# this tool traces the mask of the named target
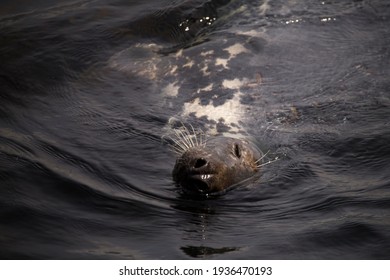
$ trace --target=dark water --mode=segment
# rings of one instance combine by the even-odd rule
[[[390,252],[390,4],[385,1],[196,1],[150,1],[98,0],[93,1],[6,1],[1,3],[0,28],[0,255],[2,259],[175,259],[389,259]],[[233,87],[222,87],[224,79],[245,81],[235,114],[257,142],[279,160],[263,167],[261,178],[214,198],[201,200],[184,197],[172,182],[171,171],[175,161],[174,155],[161,139],[170,117],[183,114],[183,103],[190,104],[196,95],[203,105],[217,106],[235,98]],[[246,49],[225,65],[216,63],[207,69],[203,63],[228,56],[225,49],[239,42]],[[196,62],[192,67],[188,66],[180,53]],[[202,125],[211,119],[192,115]],[[212,90],[200,90],[212,84]]]

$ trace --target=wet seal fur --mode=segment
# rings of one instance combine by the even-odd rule
[[[262,162],[266,155],[253,143],[248,140],[222,136],[214,136],[209,138],[202,132],[196,131],[193,128],[190,130],[183,126],[181,129],[175,129],[175,136],[170,138],[173,142],[172,146],[178,155],[172,174],[174,181],[187,193],[207,196],[214,193],[220,193],[228,188],[249,178],[256,174],[262,165],[269,164]]]
[[[260,89],[263,79],[256,61],[261,60],[261,51],[267,42],[264,38],[262,30],[246,30],[231,28],[229,19],[249,15],[253,9],[248,9],[246,4],[222,0],[201,7],[179,8],[179,14],[188,11],[179,17],[169,11],[162,11],[172,24],[162,26],[163,33],[149,34],[156,40],[149,40],[135,32],[136,40],[125,49],[113,55],[107,62],[107,67],[123,73],[131,77],[137,77],[140,83],[148,84],[148,90],[153,91],[163,98],[162,106],[167,112],[169,120],[164,129],[168,134],[174,131],[172,139],[173,148],[177,153],[177,159],[172,173],[174,181],[187,192],[205,195],[222,191],[255,175],[263,164],[264,154],[249,140],[253,119],[265,118],[265,111],[251,105],[261,98]],[[171,118],[177,118],[204,130],[207,134],[196,130],[189,126],[180,128],[171,124]],[[153,32],[156,18],[152,16],[151,20],[140,20]],[[256,15],[265,13],[269,1],[265,1],[256,11]],[[164,39],[171,35],[179,41],[168,43]],[[134,30],[140,29],[137,24]]]

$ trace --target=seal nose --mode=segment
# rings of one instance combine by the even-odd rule
[[[202,158],[197,158],[199,159],[196,159],[193,166],[195,169],[199,169],[207,165],[208,161],[206,159]]]

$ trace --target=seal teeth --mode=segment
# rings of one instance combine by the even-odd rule
[[[212,177],[211,176],[210,174],[204,174],[202,175],[201,176],[202,181],[203,180],[206,180]]]

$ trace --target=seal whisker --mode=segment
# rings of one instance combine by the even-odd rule
[[[191,125],[193,132],[193,136],[195,139],[197,147],[198,146],[205,146],[206,142],[206,135],[201,128],[196,130]]]
[[[183,150],[183,148],[179,146],[176,144],[177,145],[171,144],[169,144],[169,146],[173,152],[179,155],[182,154]]]
[[[169,145],[172,151],[177,155],[181,155],[192,148],[197,147],[206,147],[207,136],[205,132],[200,128],[196,128],[190,124],[187,126],[182,123],[182,126],[178,128],[174,128],[171,134],[166,136],[171,142]]]
[[[276,159],[270,160],[264,163],[259,163],[268,155],[269,151],[269,150],[264,154],[259,158],[259,159],[255,161],[256,167],[259,168],[274,162],[278,160],[278,157],[274,158]]]
[[[186,145],[185,144],[183,141],[178,141],[181,139],[175,139],[174,141],[176,145],[177,148],[178,146],[179,150],[182,150],[180,151],[184,152],[190,148]]]
[[[183,135],[184,135],[187,142],[189,146],[190,147],[194,147],[195,145],[192,139],[192,137],[190,133],[190,132],[187,127],[184,127],[183,131]]]
[[[195,131],[194,127],[190,124],[192,130],[193,136],[195,139],[196,146],[200,146],[199,145],[197,137],[197,133]]]
[[[175,131],[175,135],[173,136],[166,136],[174,143],[169,145],[173,150],[175,153],[180,154],[181,154],[187,150],[189,148],[184,144],[186,143],[183,143],[182,139],[179,134]]]
[[[269,150],[264,154],[259,158],[259,159],[254,162],[257,164],[259,164],[261,160],[265,158],[269,152]]]
[[[272,163],[278,160],[280,158],[276,157],[275,159],[267,161],[267,162],[260,164],[257,165],[257,168],[259,168]]]
[[[201,144],[202,146],[206,146],[207,139],[207,135],[203,130],[199,130],[202,132],[200,133],[201,139]]]
[[[183,132],[187,140],[190,145],[190,147],[195,147],[195,145],[192,139],[193,138],[188,128],[184,126],[184,132]]]
[[[174,152],[180,155],[181,154],[185,152],[185,148],[182,147],[177,144],[178,145],[171,145],[171,146],[174,150]]]
[[[177,134],[178,139],[182,140],[181,144],[182,143],[188,150],[191,146],[192,145],[188,142],[188,138],[187,140],[186,137],[183,131],[181,130],[183,129],[176,129],[175,132],[176,136]]]

